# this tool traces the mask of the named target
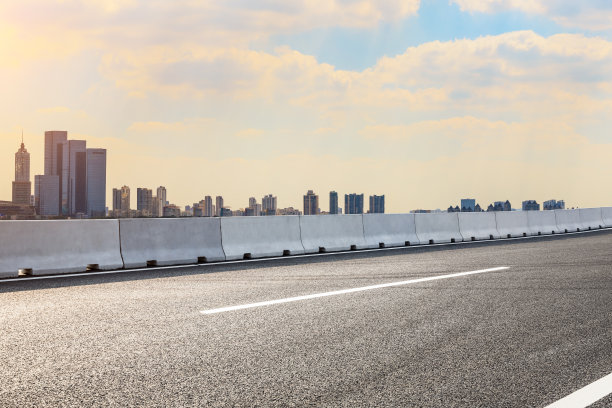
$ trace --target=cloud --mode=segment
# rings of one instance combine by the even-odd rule
[[[486,13],[495,13],[516,10],[529,14],[542,15],[549,18],[565,27],[577,28],[589,31],[602,31],[612,29],[612,3],[604,0],[583,0],[579,1],[569,0],[451,0],[451,2],[457,4],[462,11]]]

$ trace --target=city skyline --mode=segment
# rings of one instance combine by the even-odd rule
[[[612,7],[596,1],[573,2],[568,8],[558,1],[506,2],[467,0],[330,2],[329,9],[303,1],[286,7],[274,2],[212,6],[207,2],[133,2],[30,0],[0,5],[3,41],[1,75],[4,93],[13,96],[0,102],[0,151],[15,153],[23,127],[26,145],[33,158],[32,174],[42,174],[40,136],[48,129],[69,129],[72,138],[109,149],[107,198],[114,187],[167,185],[176,202],[193,203],[193,192],[217,192],[233,204],[274,191],[279,207],[297,206],[306,190],[387,193],[386,212],[402,212],[414,208],[438,208],[468,194],[488,204],[502,197],[518,203],[528,196],[542,201],[557,196],[578,207],[610,205],[610,194],[601,187],[612,170],[612,139],[607,124],[612,97],[612,23]],[[11,198],[12,159],[0,162],[0,196]]]

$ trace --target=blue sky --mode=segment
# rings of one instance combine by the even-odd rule
[[[206,195],[222,195],[233,209],[245,207],[249,197],[276,194],[280,207],[299,206],[303,193],[312,188],[324,198],[330,190],[346,193],[385,194],[390,212],[404,212],[417,208],[445,208],[468,195],[483,205],[508,198],[516,207],[521,200],[560,198],[574,206],[611,205],[612,196],[602,188],[612,170],[612,138],[608,121],[612,114],[612,3],[599,0],[326,0],[294,1],[200,0],[25,0],[0,4],[0,85],[8,98],[0,99],[0,150],[7,156],[0,163],[0,199],[10,197],[13,152],[17,150],[22,127],[32,156],[32,175],[41,173],[44,130],[67,130],[70,136],[109,150],[108,198],[113,187],[167,187],[170,201],[183,206],[199,201]]]

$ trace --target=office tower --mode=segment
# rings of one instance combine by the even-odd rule
[[[250,197],[249,200],[249,207],[253,208],[257,203],[256,198],[252,197]]]
[[[221,196],[217,196],[216,199],[216,205],[215,203],[216,209],[216,216],[222,216],[223,208],[223,197]]]
[[[67,131],[45,131],[44,162],[44,176],[58,176],[58,209],[57,214],[59,216],[62,197],[63,173],[63,161],[64,145],[67,141]],[[47,179],[44,183],[47,186],[51,179]]]
[[[345,195],[345,204],[344,208],[345,214],[363,214],[363,208],[364,194],[357,194],[353,193],[351,194]]]
[[[35,175],[35,205],[37,213],[42,216],[59,216],[59,176],[55,175]]]
[[[151,189],[143,188],[137,188],[137,210],[140,211],[141,215],[146,216],[151,216],[153,213],[153,197]]]
[[[476,204],[475,199],[461,199],[461,211],[464,212],[474,212],[475,210],[475,206]]]
[[[277,197],[276,197],[271,194],[267,195],[262,198],[262,214],[265,215],[276,215],[277,209]]]
[[[205,196],[204,203],[204,216],[207,217],[211,217],[215,215],[214,209],[214,205],[212,203],[212,197],[210,196]]]
[[[167,189],[163,186],[159,186],[156,191],[157,193],[156,198],[153,203],[153,216],[158,217],[162,217],[164,213],[163,212],[164,206],[168,205],[167,196]]]
[[[380,196],[374,195],[373,196],[369,196],[369,213],[384,213],[385,211],[385,196],[383,195]]]
[[[527,200],[522,202],[522,210],[525,211],[539,211],[540,209],[540,205],[534,200]]]
[[[128,186],[124,186],[120,189],[113,189],[113,210],[116,216],[125,217],[129,216],[130,212],[130,189]]]
[[[303,196],[304,215],[317,215],[319,212],[319,197],[312,190],[308,190],[307,194]]]
[[[104,217],[106,214],[106,177],[107,155],[106,149],[101,149],[91,148],[86,150],[87,156],[87,185],[86,189],[87,193],[87,213],[89,217]]]
[[[61,144],[63,149],[62,158],[62,174],[60,183],[62,215],[66,215],[83,214],[87,212],[87,163],[86,140],[69,140]]]
[[[31,203],[30,159],[30,155],[25,147],[23,140],[23,134],[22,137],[22,141],[20,149],[15,154],[15,180],[12,184],[12,202],[16,204],[30,205]]]
[[[193,206],[193,216],[196,217],[203,217],[204,215],[204,200],[202,200],[198,203],[194,203]]]
[[[161,186],[157,188],[157,196],[158,200],[162,203],[163,206],[167,205],[168,201],[167,200],[167,191],[165,187],[163,186]]]
[[[329,214],[333,214],[334,215],[338,214],[338,194],[335,190],[330,192],[329,205]]]

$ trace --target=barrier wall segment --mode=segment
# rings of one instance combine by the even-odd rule
[[[561,232],[574,232],[579,231],[584,229],[580,221],[580,217],[579,210],[575,209],[570,210],[554,210],[556,218],[557,225]]]
[[[462,212],[458,214],[459,230],[462,236],[465,241],[474,240],[500,239],[500,234],[497,229],[496,218],[494,212]]]
[[[222,243],[227,260],[232,260],[290,255],[305,254],[301,241],[299,216],[268,216],[256,217],[250,216],[248,217],[227,217],[221,218]]]
[[[416,234],[419,239],[421,244],[459,242],[464,240],[459,230],[458,213],[429,213],[427,214],[414,214],[415,218]]]
[[[604,224],[602,216],[602,208],[587,208],[578,210],[581,229],[585,230],[598,229],[603,228]]]
[[[498,211],[500,212],[495,212],[497,228],[502,238],[520,237],[529,235],[530,231],[528,221],[527,211]]]
[[[364,236],[367,246],[372,248],[381,247],[392,247],[412,245],[418,245],[420,242],[416,234],[416,227],[414,214],[363,214],[363,224]]]
[[[321,216],[309,215],[300,217],[301,240],[306,253],[329,252],[369,248],[364,238],[362,215],[327,215]]]
[[[70,220],[42,221],[0,221],[0,277],[8,277],[17,276],[20,269],[31,269],[33,274],[62,273],[83,272],[87,270],[108,270],[122,268],[123,264],[120,251],[119,238],[119,224],[117,220]]]
[[[223,261],[225,257],[221,243],[220,218],[191,217],[187,218],[159,219],[151,218],[119,219],[120,227],[121,251],[126,269],[149,266],[161,266]]]
[[[530,235],[543,235],[556,234],[562,232],[558,227],[556,223],[556,219],[554,211],[550,210],[546,210],[542,211],[526,211],[527,215]]]
[[[601,207],[602,215],[602,220],[604,224],[605,227],[612,227],[612,207],[603,207],[602,209]]]

